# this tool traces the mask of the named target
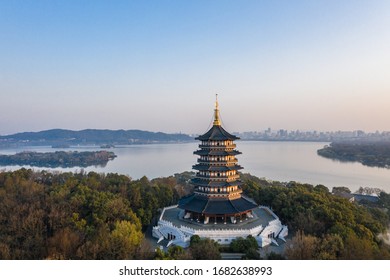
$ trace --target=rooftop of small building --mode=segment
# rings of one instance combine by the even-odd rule
[[[194,220],[190,220],[179,218],[179,215],[182,210],[177,207],[173,208],[166,208],[161,218],[162,220],[170,222],[175,226],[179,228],[182,226],[188,227],[197,230],[217,230],[240,229],[250,229],[262,225],[263,227],[267,226],[270,221],[275,220],[275,217],[265,208],[259,207],[252,210],[253,218],[248,218],[239,223],[239,221],[235,224],[230,223],[230,221],[225,224],[220,221],[216,224],[214,224],[214,219],[210,218],[209,224],[204,224],[200,222]]]
[[[354,193],[352,194],[355,199],[355,200],[359,201],[364,200],[366,200],[370,202],[377,202],[379,201],[379,197],[375,195],[360,194]]]

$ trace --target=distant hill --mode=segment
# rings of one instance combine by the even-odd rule
[[[0,136],[0,145],[44,145],[84,145],[93,144],[100,145],[109,144],[113,145],[136,144],[165,143],[188,142],[194,139],[185,134],[170,134],[159,132],[153,132],[138,130],[111,130],[89,129],[78,131],[59,129],[52,129],[38,132],[26,132],[3,136]]]

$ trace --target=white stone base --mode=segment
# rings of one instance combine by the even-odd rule
[[[168,220],[164,219],[164,215],[165,211],[169,211],[178,207],[176,205],[164,208],[158,222],[157,226],[153,227],[152,235],[160,241],[162,236],[165,239],[169,240],[168,246],[173,245],[178,245],[184,247],[189,247],[190,238],[194,235],[197,235],[201,238],[209,238],[223,245],[228,245],[235,239],[239,237],[245,238],[250,235],[255,237],[258,242],[260,248],[271,244],[273,240],[277,243],[274,239],[278,237],[283,240],[287,236],[288,232],[287,226],[282,225],[278,218],[268,207],[260,206],[259,208],[265,211],[271,219],[265,224],[260,223],[262,217],[253,217],[248,216],[248,218],[253,219],[258,222],[253,222],[253,227],[246,225],[238,226],[234,224],[230,227],[223,225],[219,228],[212,224],[206,224],[208,221],[201,227],[202,224],[191,224],[190,220],[175,218],[177,219],[177,223],[173,220]],[[189,215],[183,215],[185,219]],[[236,223],[235,219],[232,223]]]

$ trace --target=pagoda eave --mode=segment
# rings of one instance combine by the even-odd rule
[[[193,169],[201,171],[215,171],[219,172],[230,171],[235,171],[243,169],[244,168],[239,165],[225,166],[221,166],[202,164],[197,164],[192,167]]]
[[[195,138],[196,140],[205,141],[211,140],[216,141],[236,140],[240,139],[240,138],[236,136],[229,133],[219,125],[213,125],[210,130],[206,132],[206,133]]]
[[[231,181],[220,181],[204,180],[196,177],[196,178],[191,179],[191,184],[196,185],[194,186],[213,187],[224,187],[235,186],[239,186],[243,184],[243,182],[239,180]]]
[[[237,198],[232,200],[228,199],[217,199],[219,198],[211,199],[207,199],[195,194],[193,194],[181,200],[178,207],[187,211],[198,213],[201,213],[205,215],[225,215],[230,216],[239,215],[243,213],[251,210],[257,207],[257,206],[254,202],[249,200],[244,197]]]
[[[233,156],[237,155],[242,154],[240,151],[234,150],[229,151],[223,150],[201,149],[203,150],[198,150],[193,152],[193,154],[203,156]]]

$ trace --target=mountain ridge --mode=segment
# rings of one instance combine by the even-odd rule
[[[181,142],[188,142],[194,139],[188,135],[179,133],[170,134],[161,132],[153,132],[135,129],[130,130],[90,129],[77,130],[59,129],[58,128],[34,132],[22,132],[8,135],[0,136],[0,143],[5,144],[17,144],[42,145],[51,145],[66,144],[70,145],[87,144],[137,144],[158,143]]]

